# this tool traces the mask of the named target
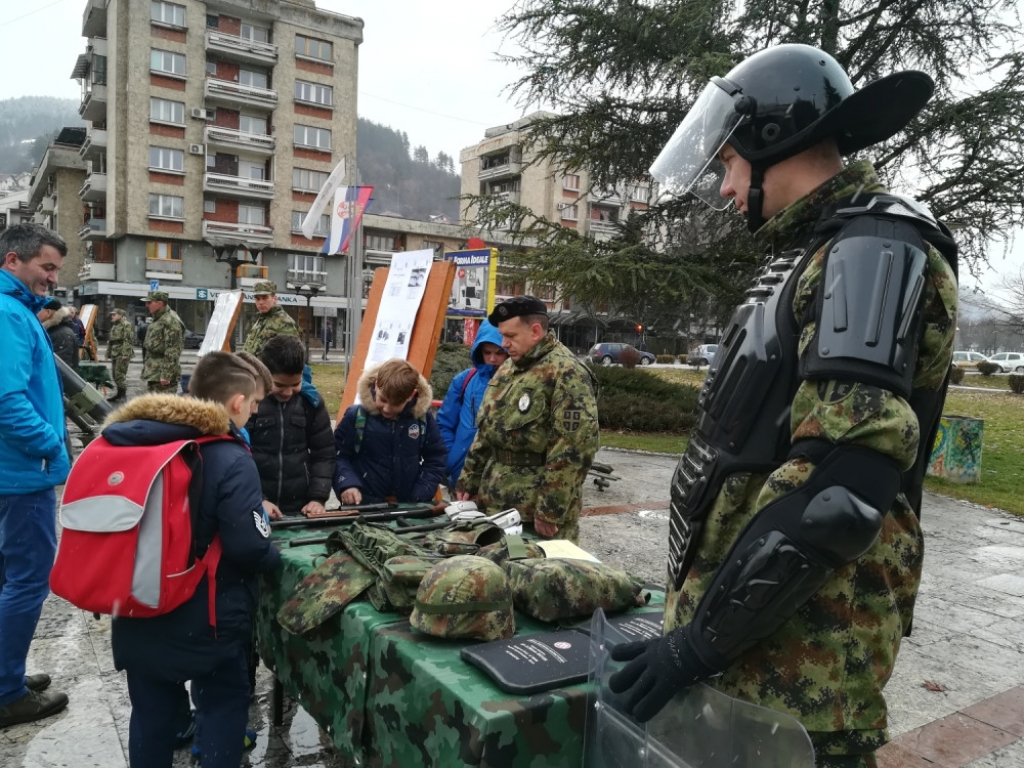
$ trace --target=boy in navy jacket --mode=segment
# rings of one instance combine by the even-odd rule
[[[427,381],[412,365],[401,359],[393,359],[364,372],[358,383],[359,404],[348,407],[334,434],[337,460],[333,488],[343,505],[371,504],[393,499],[400,503],[418,503],[431,501],[445,478],[447,454],[435,417],[430,411],[432,391]]]
[[[126,671],[132,711],[129,733],[129,757],[132,767],[171,768],[176,728],[180,721],[182,681],[191,680],[192,698],[203,724],[202,766],[236,768],[241,762],[250,695],[248,653],[258,595],[258,574],[280,567],[280,555],[269,541],[270,526],[263,510],[258,473],[247,446],[239,432],[256,408],[263,393],[261,375],[237,355],[214,351],[199,359],[190,382],[190,398],[155,394],[133,399],[112,416],[102,435],[114,445],[156,444],[211,435],[230,437],[202,445],[202,486],[196,530],[197,554],[202,555],[218,533],[224,550],[216,573],[216,630],[210,626],[208,607],[209,581],[204,577],[192,598],[174,611],[149,619],[114,617],[112,624],[112,648],[116,668]]]

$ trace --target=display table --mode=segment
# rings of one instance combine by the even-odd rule
[[[284,692],[306,709],[345,757],[368,766],[544,766],[581,765],[587,686],[582,684],[528,696],[514,696],[501,691],[482,672],[462,661],[458,653],[463,643],[432,638],[413,630],[404,615],[378,613],[368,601],[356,600],[323,625],[299,637],[286,632],[275,619],[279,607],[326,552],[323,543],[298,547],[282,546],[283,570],[265,580],[257,617],[257,640],[260,657],[276,676]],[[277,542],[328,534],[329,528],[276,530],[272,537]],[[517,636],[551,631],[553,627],[516,613]],[[650,610],[659,610],[664,595],[655,593]]]

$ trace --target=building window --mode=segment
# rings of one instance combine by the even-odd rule
[[[295,82],[295,99],[301,101],[313,103],[320,105],[329,106],[333,106],[333,89],[329,86],[297,80]]]
[[[650,198],[650,187],[643,185],[633,185],[631,195],[631,200],[635,202],[648,203]]]
[[[395,241],[393,236],[365,234],[364,239],[364,245],[366,250],[371,250],[391,252],[395,251]]]
[[[169,148],[151,146],[149,164],[151,169],[155,169],[178,172],[183,172],[184,152],[180,150]]]
[[[499,274],[496,284],[495,291],[496,295],[507,296],[516,296],[524,294],[524,287],[522,283],[507,279],[503,279]]]
[[[437,241],[423,240],[422,247],[424,249],[430,249],[438,256],[443,255],[445,248],[443,243]]]
[[[181,260],[181,243],[148,241],[146,244],[146,254],[148,259]]]
[[[311,38],[300,35],[296,35],[296,54],[300,56],[304,56],[331,62],[333,61],[331,42]]]
[[[293,168],[293,190],[297,191],[318,193],[326,182],[329,174],[324,172],[297,168]]]
[[[256,180],[266,180],[266,168],[265,164],[248,161],[240,159],[238,169],[238,177]]]
[[[184,124],[184,103],[156,98],[150,98],[151,108],[150,120],[155,121],[179,124]]]
[[[331,134],[330,130],[296,124],[294,127],[294,142],[296,146],[300,146],[329,151],[331,147]]]
[[[186,73],[185,55],[181,54],[157,49],[151,49],[151,71],[159,72],[184,77]]]
[[[246,86],[267,89],[269,80],[267,74],[262,72],[243,69],[239,71],[239,84]]]
[[[326,276],[326,260],[324,256],[311,254],[289,254],[288,267],[289,272],[303,280],[310,280],[314,282],[323,282]]]
[[[206,74],[216,77],[217,71],[217,62],[213,61],[206,61]]]
[[[157,0],[152,0],[151,5],[151,21],[157,22],[178,27],[185,27],[185,8],[183,5]]]
[[[265,221],[265,209],[261,206],[238,205],[238,223],[252,225],[263,226]]]
[[[269,36],[270,32],[268,28],[260,27],[244,23],[241,24],[240,37],[256,42],[269,43]]]
[[[107,57],[102,55],[94,54],[90,73],[92,85],[106,85],[107,81]]]
[[[204,199],[204,213],[216,213],[216,199]]]
[[[215,29],[219,27],[219,16],[211,14],[206,14],[206,24],[208,28],[213,28]]]
[[[244,133],[268,135],[268,127],[267,120],[264,118],[241,115],[239,118],[239,131]]]
[[[162,217],[179,219],[183,218],[183,197],[157,194],[149,194],[149,215],[153,217]]]
[[[563,181],[563,188],[565,189],[578,191],[580,187],[580,178],[578,174],[565,174]]]
[[[325,237],[329,235],[331,227],[329,214],[323,214],[320,217],[314,229],[314,235]],[[302,223],[307,212],[297,211],[292,211],[292,231],[298,233],[302,232]]]
[[[572,204],[570,205],[565,205],[561,206],[561,219],[574,221],[578,219],[578,204]]]

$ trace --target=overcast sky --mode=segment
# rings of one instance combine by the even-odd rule
[[[498,61],[498,53],[513,53],[513,49],[497,32],[494,21],[512,5],[513,0],[445,0],[439,3],[422,0],[316,0],[320,8],[364,19],[364,39],[359,52],[358,115],[408,133],[412,146],[425,145],[433,158],[442,150],[458,161],[460,150],[482,139],[484,129],[517,119],[523,113],[503,92],[519,73],[513,68]],[[85,51],[80,27],[85,0],[0,0],[0,49],[5,67],[0,83],[0,99],[26,95],[43,95],[80,98],[80,86],[69,77],[78,54]],[[990,251],[991,269],[981,283],[985,288],[999,283],[998,273],[1019,271],[1024,261],[1024,235],[1019,235],[1011,255],[1004,260],[1002,246],[994,245]],[[970,276],[961,274],[961,285],[974,285]]]

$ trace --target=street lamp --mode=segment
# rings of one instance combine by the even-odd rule
[[[297,294],[306,298],[305,346],[306,361],[308,365],[310,357],[309,342],[310,344],[310,327],[312,323],[311,310],[311,300],[316,295],[325,287],[317,284],[301,284],[294,289]]]

